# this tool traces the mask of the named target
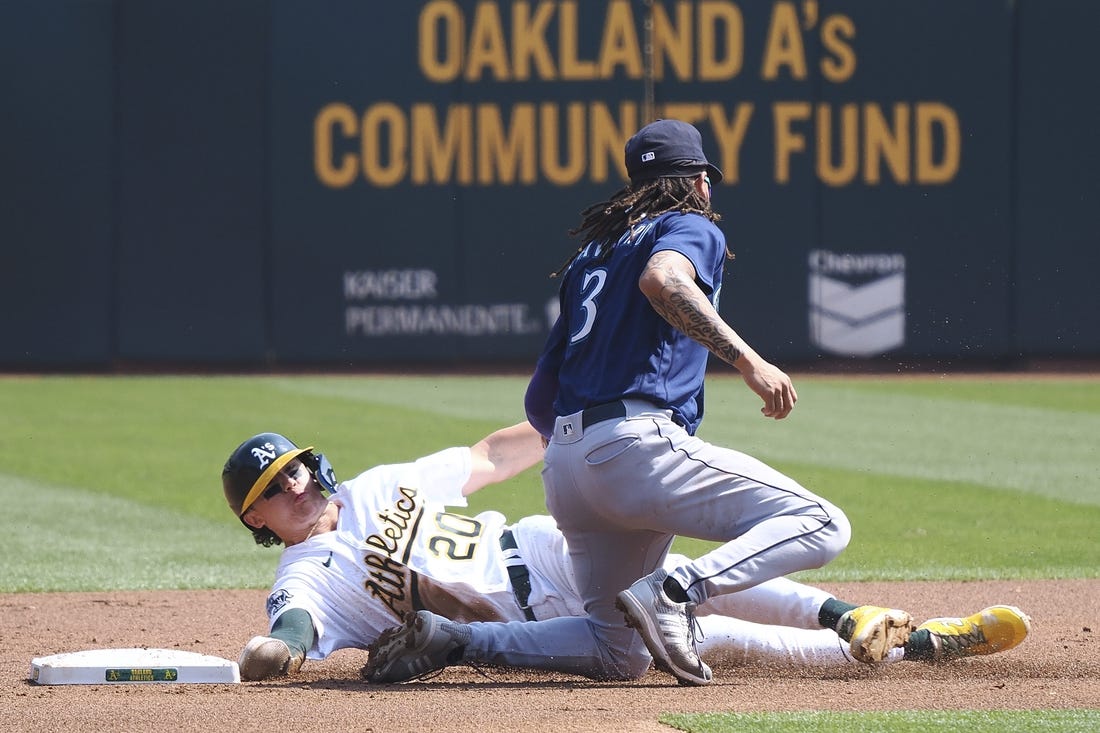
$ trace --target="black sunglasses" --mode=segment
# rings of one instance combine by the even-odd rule
[[[269,500],[273,498],[284,491],[284,488],[278,480],[274,480],[261,495],[265,499]],[[284,468],[280,472],[288,478],[296,481],[301,471],[305,469],[304,465],[299,463],[293,473],[288,473],[288,469]]]

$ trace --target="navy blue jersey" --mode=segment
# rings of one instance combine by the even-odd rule
[[[641,398],[673,411],[676,421],[694,434],[703,416],[703,382],[709,351],[665,321],[652,307],[637,283],[652,253],[670,249],[685,255],[695,267],[698,283],[717,308],[726,251],[724,236],[712,222],[697,214],[665,213],[653,219],[642,221],[616,243],[607,257],[601,257],[599,247],[590,243],[569,266],[560,289],[561,313],[541,354],[535,377],[556,375],[557,388],[552,407],[556,415],[566,415],[596,404],[631,397]],[[528,402],[528,414],[544,412]]]

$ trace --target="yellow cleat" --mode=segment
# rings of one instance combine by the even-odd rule
[[[1009,650],[1019,645],[1026,637],[1030,630],[1030,618],[1018,608],[997,604],[965,618],[939,618],[927,620],[917,628],[918,632],[925,630],[929,632],[934,653],[931,658],[936,661],[981,655],[987,655]]]
[[[914,624],[909,614],[901,610],[870,606],[860,606],[846,613],[840,618],[836,629],[839,636],[849,643],[850,652],[855,659],[865,663],[874,663],[883,661],[891,649],[905,645],[912,631]]]

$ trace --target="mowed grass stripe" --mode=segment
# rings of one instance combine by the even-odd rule
[[[1085,733],[1100,729],[1100,710],[1067,709],[1063,710],[965,710],[961,711],[817,712],[665,714],[659,718],[662,723],[687,733],[830,733],[837,731],[872,731],[876,733],[913,733],[931,731],[938,733],[1002,733],[1007,730],[1016,733],[1037,733],[1051,731],[1063,733]]]
[[[268,575],[255,579],[256,567],[269,568],[277,553],[260,550],[224,505],[219,476],[225,457],[243,438],[271,429],[324,450],[344,478],[376,464],[407,461],[451,445],[468,444],[497,427],[519,420],[525,377],[313,376],[301,377],[45,377],[0,379],[0,481],[10,526],[33,527],[6,556],[20,556],[30,546],[67,548],[62,553],[33,552],[37,565],[2,577],[8,590],[32,577],[51,578],[50,589],[87,588],[230,586],[263,587]],[[704,436],[762,457],[840,505],[853,518],[853,544],[835,563],[807,577],[842,579],[1096,577],[1100,563],[1092,529],[1098,525],[1095,411],[1077,408],[1064,389],[1052,408],[1039,406],[1053,383],[966,385],[964,399],[952,384],[869,379],[800,379],[800,405],[790,419],[778,423],[760,417],[756,399],[735,376],[718,376],[708,387]],[[513,518],[546,511],[537,468],[504,485],[489,488],[471,498],[470,513],[494,507]],[[101,558],[162,544],[160,567],[122,559],[98,563],[107,573],[63,569],[48,567],[71,560],[76,549]],[[1095,404],[1100,381],[1070,384],[1084,406]],[[678,539],[676,549],[693,555],[705,546]],[[994,393],[1010,397],[1008,406],[991,401]]]
[[[180,512],[173,512],[112,496],[63,487],[52,486],[0,475],[0,499],[6,511],[5,531],[0,550],[6,559],[0,566],[0,592],[87,591],[213,588],[261,588],[268,587],[278,554],[262,552],[254,543],[244,544],[245,532]]]
[[[815,581],[1029,579],[1100,577],[1100,543],[1095,542],[1095,528],[1100,526],[1100,508],[959,482],[944,482],[791,463],[780,467],[842,508],[853,526],[853,538],[844,553],[823,568],[798,574],[801,579]],[[694,556],[708,550],[713,544],[680,538],[675,543],[677,551]]]
[[[805,380],[798,385],[800,402],[790,417],[782,421],[753,420],[754,398],[743,386],[727,380],[716,380],[715,389],[707,388],[708,415],[700,434],[713,442],[738,448],[770,462],[788,462],[867,471],[892,476],[963,482],[1035,494],[1076,503],[1100,505],[1100,412],[1016,404],[998,405],[985,400],[963,399],[946,387],[939,396],[909,393],[913,385],[897,380],[882,383],[847,380],[840,382]],[[1100,393],[1100,382],[1087,382],[1076,389],[1090,405]],[[1051,388],[1048,382],[1034,382],[1028,387],[1038,397]],[[993,382],[990,389],[1005,386]]]

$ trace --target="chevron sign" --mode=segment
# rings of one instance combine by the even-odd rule
[[[809,315],[810,337],[813,344],[827,352],[839,355],[865,357],[877,356],[902,346],[905,340],[905,258],[901,253],[869,254],[836,253],[824,250],[813,250],[809,258]]]

